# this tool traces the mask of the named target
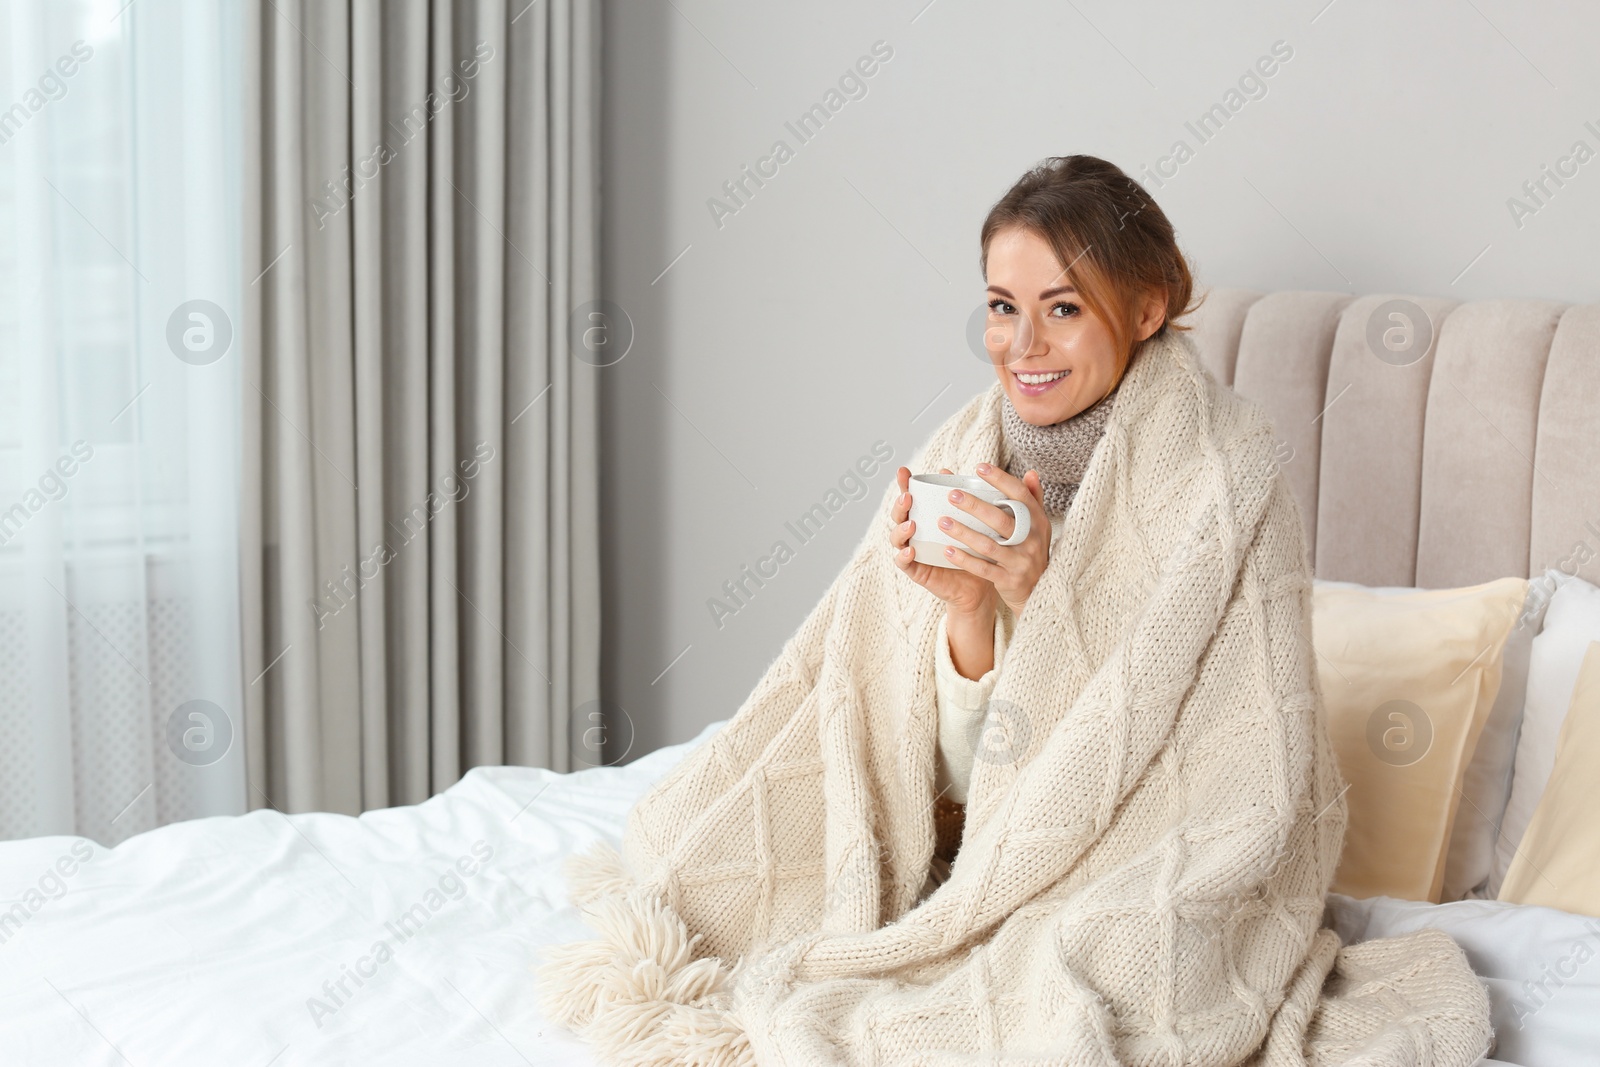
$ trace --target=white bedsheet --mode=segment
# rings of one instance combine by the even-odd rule
[[[273,811],[173,824],[129,839],[111,851],[70,837],[0,843],[0,909],[21,903],[26,918],[0,927],[0,1064],[46,1065],[290,1067],[301,1064],[449,1065],[587,1067],[595,1062],[587,1047],[542,1020],[533,1001],[531,968],[538,946],[586,936],[575,910],[568,905],[558,861],[598,837],[619,841],[625,813],[646,788],[719,723],[690,743],[659,750],[624,767],[590,769],[567,775],[526,768],[481,768],[424,804],[370,812],[358,818],[324,814],[285,816]],[[373,949],[380,941],[390,946],[386,961]],[[73,845],[92,858],[77,863]]]
[[[1434,905],[1384,897],[1356,900],[1331,893],[1329,900],[1334,926],[1346,942],[1407,933],[1427,926],[1442,929],[1459,942],[1489,993],[1496,1040],[1495,1057],[1486,1064],[1509,1063],[1527,1067],[1573,1067],[1600,1063],[1600,919],[1539,907],[1473,900]]]
[[[522,768],[481,768],[427,803],[360,816],[255,814],[174,824],[130,839],[113,850],[65,836],[0,844],[0,1064],[287,1067],[302,1064],[589,1066],[595,1062],[585,1046],[542,1020],[533,1001],[531,968],[542,945],[588,936],[566,899],[558,861],[598,837],[618,842],[626,811],[643,791],[722,724],[713,722],[694,741],[663,749],[621,768],[598,768],[567,775]],[[1548,910],[1476,902],[1443,906],[1334,898],[1334,912],[1345,936],[1375,936],[1426,924],[1443,926],[1463,943],[1494,996],[1502,1061],[1530,1067],[1600,1062],[1600,963],[1588,962],[1600,944],[1600,923]],[[1535,1004],[1520,983],[1542,978],[1546,966],[1573,972]],[[1514,997],[1533,1009],[1517,1025]]]

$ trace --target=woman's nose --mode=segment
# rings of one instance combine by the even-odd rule
[[[1049,349],[1045,341],[1042,323],[1038,322],[1032,314],[1025,313],[1018,316],[1018,330],[1012,341],[1012,351],[1013,361],[1019,361],[1030,356],[1044,354]]]

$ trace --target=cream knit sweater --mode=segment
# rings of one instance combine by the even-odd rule
[[[1471,1067],[1489,1046],[1488,998],[1457,945],[1436,929],[1344,947],[1320,919],[1345,829],[1344,785],[1332,755],[1310,639],[1311,575],[1301,516],[1276,461],[1273,428],[1261,410],[1211,379],[1186,336],[1166,334],[1136,352],[1047,566],[1015,623],[989,701],[1005,738],[972,764],[963,836],[949,879],[921,900],[933,851],[937,721],[934,641],[944,606],[896,568],[885,536],[892,485],[852,557],[729,722],[656,784],[630,811],[620,854],[603,846],[568,862],[570,893],[596,937],[546,950],[537,985],[545,1016],[586,1036],[605,1062],[641,1067],[1061,1065],[1167,1067]],[[912,459],[912,469],[969,470],[998,449],[1001,387],[996,383],[946,421]]]
[[[962,805],[966,803],[974,756],[980,744],[986,707],[1002,666],[1005,648],[1015,624],[1015,617],[1003,601],[996,612],[993,660],[993,667],[979,679],[970,679],[960,674],[953,662],[947,631],[947,616],[941,616],[935,643],[936,699],[939,719],[938,762],[935,791]],[[1052,545],[1062,529],[1064,513],[1052,517]]]

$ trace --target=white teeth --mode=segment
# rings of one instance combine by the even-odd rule
[[[1018,380],[1026,384],[1042,384],[1056,380],[1067,375],[1067,370],[1035,374],[1017,373]]]

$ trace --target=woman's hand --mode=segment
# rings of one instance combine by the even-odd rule
[[[896,565],[911,578],[945,602],[950,613],[977,618],[988,617],[991,625],[997,596],[995,588],[987,578],[967,570],[938,567],[917,561],[909,543],[915,532],[915,523],[908,519],[911,497],[908,491],[910,470],[902,465],[896,473],[901,492],[891,505],[891,519],[895,524],[890,531],[890,541],[894,548]],[[946,467],[940,473],[953,473]]]
[[[966,573],[987,581],[1017,617],[1048,563],[1052,526],[1044,509],[1040,476],[1032,468],[1020,479],[991,464],[979,463],[977,475],[1010,498],[1026,503],[1031,517],[1029,535],[1016,546],[1001,546],[996,540],[949,518],[941,530],[973,551],[952,550],[945,554]],[[951,495],[954,504],[1007,539],[1017,524],[1010,511],[955,489]],[[980,553],[996,562],[987,562],[972,553]]]

